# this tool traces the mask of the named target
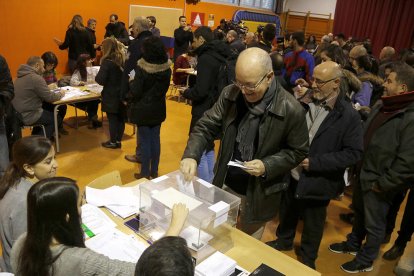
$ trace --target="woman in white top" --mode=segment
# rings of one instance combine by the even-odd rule
[[[28,209],[28,224],[27,233],[21,236],[13,247],[11,257],[11,263],[14,273],[22,276],[37,275],[41,276],[46,275],[62,276],[71,275],[134,275],[135,263],[126,262],[110,259],[85,247],[83,232],[81,228],[79,189],[74,180],[63,177],[56,177],[40,181],[31,187],[27,195]],[[179,235],[189,210],[183,204],[174,206],[171,226],[165,235]]]
[[[12,152],[13,159],[0,182],[0,234],[4,263],[2,266],[3,271],[11,272],[10,259],[10,255],[11,249],[17,238],[27,230],[27,194],[31,186],[39,180],[55,176],[58,165],[55,159],[55,152],[50,140],[40,136],[27,136],[15,142]]]
[[[82,54],[78,57],[74,73],[72,75],[70,82],[70,86],[83,86],[87,84],[94,83],[96,75],[92,69],[92,62],[91,58],[89,54]],[[76,107],[86,111],[88,115],[88,128],[95,128],[102,127],[102,123],[98,119],[97,112],[100,101],[95,99],[94,101],[90,101],[82,103],[75,104]]]

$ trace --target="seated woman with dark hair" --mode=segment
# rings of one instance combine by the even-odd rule
[[[29,136],[16,141],[13,146],[12,153],[13,159],[0,182],[0,233],[3,259],[2,270],[11,272],[10,257],[11,249],[19,236],[27,231],[27,194],[32,184],[43,179],[55,176],[58,165],[55,159],[55,152],[50,140],[41,136]]]
[[[78,59],[76,65],[75,70],[71,77],[70,84],[72,86],[82,86],[87,84],[94,83],[96,75],[92,72],[92,62],[91,58],[89,54],[81,54]],[[98,119],[97,113],[100,100],[93,100],[95,101],[90,101],[82,103],[75,104],[75,106],[81,109],[86,111],[88,115],[88,128],[92,129],[102,127],[102,123]]]
[[[77,275],[133,275],[135,268],[135,264],[111,259],[101,254],[95,252],[85,247],[84,236],[81,226],[79,188],[74,180],[63,177],[55,177],[40,181],[30,188],[27,198],[27,233],[22,235],[16,242],[12,249],[11,258],[12,269],[16,275],[26,276],[37,275],[52,275],[56,276]],[[174,205],[170,228],[165,235],[179,235],[189,211],[184,205]]]
[[[56,68],[58,64],[58,60],[56,55],[53,52],[50,51],[43,53],[41,57],[44,62],[44,66],[45,72],[44,70],[43,77],[47,84],[50,89],[55,89],[58,87],[57,83],[58,81],[55,68]],[[67,105],[60,105],[58,108],[58,116],[60,117],[58,129],[60,134],[67,135],[68,133],[63,127],[63,120],[66,114],[67,109]],[[51,111],[49,112],[54,112],[55,105],[47,102],[43,102],[42,107],[46,110]]]

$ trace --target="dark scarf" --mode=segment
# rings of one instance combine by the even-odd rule
[[[252,160],[254,152],[254,143],[257,133],[260,121],[267,108],[271,102],[276,93],[276,82],[277,81],[273,80],[260,102],[253,104],[249,103],[245,101],[246,105],[248,109],[248,113],[244,116],[238,127],[238,131],[236,139],[238,143],[238,149],[241,153],[242,161],[248,161]]]
[[[381,98],[383,102],[383,107],[381,108],[381,112],[395,112],[403,109],[409,105],[414,101],[414,91],[410,91],[412,92],[409,92],[393,96],[384,96]]]

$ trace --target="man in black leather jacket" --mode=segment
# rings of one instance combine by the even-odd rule
[[[221,143],[215,169],[214,185],[225,188],[242,199],[239,228],[250,235],[260,239],[265,223],[277,214],[281,192],[287,188],[286,174],[304,159],[308,152],[308,137],[304,110],[293,96],[283,89],[273,76],[272,65],[269,55],[263,50],[256,48],[249,48],[241,53],[236,63],[236,79],[235,84],[226,87],[213,107],[204,113],[203,117],[198,121],[190,135],[181,163],[181,170],[187,180],[191,179],[195,174],[198,162],[207,144],[212,141],[221,134]],[[245,169],[227,166],[228,162],[240,160]]]

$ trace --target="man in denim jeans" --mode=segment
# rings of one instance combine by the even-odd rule
[[[394,198],[400,191],[412,186],[414,182],[414,69],[403,63],[394,65],[384,85],[385,94],[381,97],[382,102],[375,106],[366,122],[364,138],[364,157],[362,163],[357,170],[358,180],[354,188],[352,203],[355,212],[355,216],[352,231],[344,242],[332,244],[328,247],[332,252],[356,255],[354,259],[341,265],[341,269],[349,273],[355,273],[373,270],[373,261],[377,258],[382,241],[385,235],[387,214]],[[365,245],[361,244],[365,238]]]
[[[10,103],[10,102],[14,95],[14,89],[13,84],[8,65],[4,57],[0,55],[0,176],[2,176],[9,162],[9,152],[6,134],[6,130],[4,120],[4,116],[6,112],[7,107]]]

